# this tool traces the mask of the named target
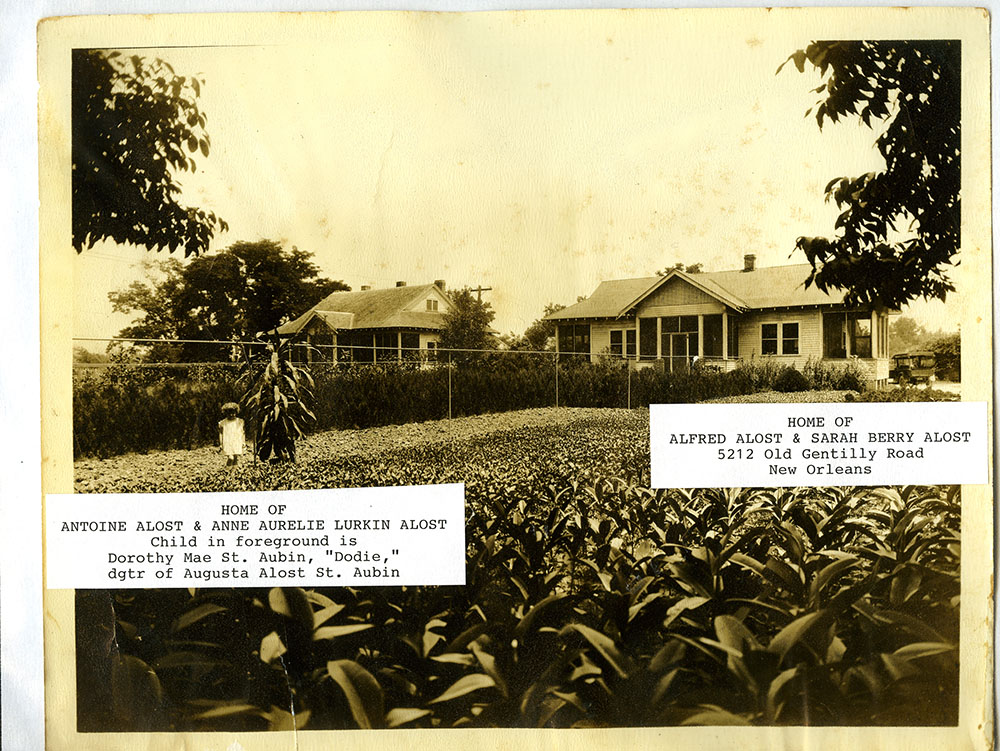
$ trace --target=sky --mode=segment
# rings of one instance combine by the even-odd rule
[[[214,252],[240,240],[273,239],[312,252],[323,274],[356,288],[446,280],[449,287],[487,285],[498,331],[522,333],[550,301],[569,305],[607,279],[647,276],[672,263],[702,263],[707,272],[742,267],[744,253],[756,253],[758,267],[806,262],[794,247],[798,236],[831,235],[838,209],[824,200],[823,187],[834,177],[857,175],[884,166],[873,146],[877,133],[853,120],[820,128],[804,113],[817,99],[818,72],[777,67],[795,50],[811,42],[787,27],[772,35],[765,26],[716,25],[691,28],[665,17],[623,12],[592,19],[548,13],[343,17],[306,42],[257,45],[136,50],[168,61],[180,75],[199,74],[205,81],[200,101],[213,143],[209,158],[198,158],[198,172],[178,174],[185,201],[215,212],[230,224],[210,245]],[[75,336],[113,337],[130,319],[112,312],[107,293],[147,276],[164,254],[105,242],[75,257]],[[957,317],[939,304],[920,304],[907,311],[930,328],[954,328]]]

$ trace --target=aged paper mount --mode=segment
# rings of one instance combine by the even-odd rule
[[[791,53],[818,39],[960,39],[962,50],[962,265],[952,274],[959,292],[942,313],[960,322],[963,348],[961,400],[992,401],[989,49],[987,17],[972,9],[814,10],[575,11],[438,14],[368,13],[72,18],[47,21],[39,29],[41,224],[43,493],[74,492],[72,385],[74,338],[112,336],[119,325],[96,301],[80,303],[102,275],[80,261],[89,253],[108,256],[107,274],[122,282],[134,281],[121,271],[122,257],[163,259],[140,249],[72,249],[71,54],[73,49],[113,49],[184,58],[199,73],[206,67],[220,107],[245,107],[245,129],[227,134],[211,130],[225,115],[209,113],[214,156],[229,152],[228,173],[215,174],[209,156],[188,187],[200,201],[228,194],[229,223],[244,222],[224,243],[273,235],[287,237],[292,226],[322,227],[300,243],[322,244],[323,229],[354,226],[354,260],[434,273],[440,255],[462,284],[492,283],[494,307],[520,331],[551,298],[590,294],[593,281],[652,273],[659,263],[706,259],[714,270],[729,269],[758,248],[777,265],[788,262],[796,232],[770,207],[819,154],[753,150],[754,141],[790,126],[813,101],[804,77],[792,71],[794,99],[768,99],[775,68]],[[960,694],[956,727],[677,727],[553,730],[434,730],[175,733],[78,733],[74,592],[56,589],[45,593],[46,731],[51,748],[310,749],[338,743],[365,749],[396,743],[432,748],[442,745],[546,746],[766,748],[987,748],[992,734],[992,632],[993,506],[988,485],[962,488],[963,541]],[[618,94],[664,75],[661,64],[622,71],[622,60],[649,61],[666,43],[676,81],[700,81],[708,68],[738,78],[746,69],[726,64],[760,48],[777,50],[764,79],[739,81],[759,95],[756,118],[739,123],[749,151],[706,155],[664,192],[685,203],[660,225],[623,233],[588,207],[596,205],[620,222],[639,222],[638,196],[623,187],[647,179],[645,173],[609,171],[609,165],[639,163],[657,153],[670,117]],[[325,137],[337,99],[356,103],[370,87],[393,93],[371,109],[368,146],[327,166],[343,183],[335,189],[329,175],[305,171],[296,152],[336,153]],[[318,75],[341,71],[330,91],[335,98],[308,109],[313,119],[296,124],[295,140],[254,141],[270,117],[284,127],[283,110],[248,102],[268,97],[254,86],[261,59],[278,61],[287,76],[280,101],[287,107],[318,94]],[[725,182],[758,186],[765,196],[760,210],[733,202],[732,214],[767,213],[762,225],[690,209],[702,197],[683,193],[699,181],[702,194]],[[467,182],[450,172],[418,173],[419,163],[393,162],[393,148],[411,156],[439,142],[454,140],[480,179]],[[734,104],[732,89],[709,90],[688,84],[673,103],[706,110],[700,127],[724,129]],[[373,205],[385,200],[412,234],[402,241],[382,205],[371,227],[337,209],[363,183]],[[660,247],[655,260],[641,260],[670,224],[683,226],[693,244]],[[293,190],[304,182],[313,193],[332,189],[330,212],[317,217]],[[424,75],[418,89],[393,88],[393,65],[410,65]],[[500,76],[499,101],[479,101],[472,79]],[[524,144],[490,140],[519,130],[489,131],[490,123],[523,124]],[[547,153],[526,134],[559,126]],[[730,225],[737,231],[704,240],[705,229]],[[754,247],[702,250],[703,245],[728,241]],[[589,153],[574,149],[574,138],[595,146]],[[863,172],[863,163],[850,163],[844,174]],[[808,202],[822,204],[820,183]],[[758,228],[759,235],[739,235],[746,225]],[[584,99],[591,105],[581,111],[570,104]],[[98,332],[104,315],[111,334]],[[528,79],[532,88],[509,94]],[[822,223],[822,207],[810,219]]]

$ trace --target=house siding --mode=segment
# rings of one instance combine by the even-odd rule
[[[412,304],[404,309],[410,312],[427,312],[427,302],[430,300],[437,301],[438,305],[436,312],[443,313],[448,312],[453,307],[448,297],[441,292],[435,285],[428,290],[427,294],[414,300]]]
[[[625,319],[617,321],[603,321],[591,323],[591,362],[595,361],[603,355],[608,355],[610,352],[612,330],[635,330],[635,323],[634,319]]]
[[[432,333],[419,333],[419,345],[421,349],[427,349],[428,342],[440,342],[440,335],[437,331]]]
[[[741,359],[756,357],[765,357],[801,369],[810,358],[815,361],[822,358],[822,312],[817,310],[785,310],[747,313],[739,318],[739,355]],[[797,322],[799,326],[799,353],[795,355],[762,355],[761,326],[765,323],[775,323],[779,324]]]
[[[668,306],[701,305],[708,304],[718,306],[721,312],[721,305],[715,298],[681,279],[675,277],[667,282],[642,302],[643,309],[647,306]]]

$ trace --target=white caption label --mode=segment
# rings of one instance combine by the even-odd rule
[[[52,589],[257,586],[464,585],[466,576],[465,547],[464,484],[443,485],[233,493],[97,494],[49,494],[46,499],[46,585]]]
[[[656,488],[836,486],[841,485],[948,484],[985,484],[988,480],[987,412],[985,402],[903,403],[715,404],[651,405],[651,485]]]

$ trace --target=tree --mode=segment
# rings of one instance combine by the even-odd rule
[[[548,303],[543,310],[543,316],[531,323],[521,337],[513,337],[508,349],[517,350],[540,351],[554,351],[552,341],[555,336],[556,322],[545,320],[545,317],[565,308],[566,306],[556,303]]]
[[[453,306],[444,316],[444,323],[441,333],[440,346],[445,349],[472,350],[489,350],[497,348],[497,340],[490,326],[495,316],[491,303],[480,301],[470,288],[466,287],[459,291],[448,293]],[[463,363],[478,359],[478,353],[457,353],[456,358]]]
[[[119,333],[122,338],[157,338],[224,341],[253,337],[303,313],[330,292],[350,289],[346,284],[321,277],[310,253],[294,247],[288,252],[276,241],[263,240],[255,242],[238,242],[218,253],[203,255],[185,264],[173,258],[157,264],[164,277],[158,284],[134,282],[129,287],[109,294],[114,310],[121,313],[141,313],[139,319]],[[178,359],[184,361],[218,360],[227,355],[218,346],[184,343],[155,348],[147,355],[151,359]]]
[[[703,263],[697,263],[688,265],[678,262],[672,266],[668,266],[656,272],[656,275],[661,277],[666,275],[672,271],[682,271],[688,274],[695,274],[703,272]]]
[[[107,363],[110,359],[107,355],[99,353],[94,353],[82,346],[73,346],[73,362],[83,364]]]
[[[930,335],[922,326],[913,319],[905,316],[901,316],[889,324],[889,341],[891,349],[890,354],[906,353],[918,350],[927,349]]]
[[[961,380],[961,339],[960,332],[941,336],[932,343],[930,348],[935,354],[936,365],[935,369],[937,377],[943,379],[957,381]]]
[[[873,304],[896,308],[917,297],[945,299],[954,288],[948,277],[948,268],[957,264],[960,240],[960,137],[961,49],[959,41],[924,40],[916,41],[829,41],[813,43],[789,57],[801,73],[807,62],[819,70],[824,80],[814,91],[823,96],[805,115],[813,113],[821,129],[826,118],[835,123],[851,115],[870,127],[879,122],[881,131],[874,144],[884,159],[886,168],[856,177],[836,177],[826,187],[826,197],[841,209],[833,237],[800,237],[797,243],[813,267],[806,281],[823,290],[843,290],[848,304]]]
[[[177,172],[196,169],[195,152],[207,158],[212,142],[205,128],[207,119],[197,103],[204,80],[179,75],[163,60],[99,50],[78,49],[72,52],[72,243],[78,253],[104,239],[158,250],[183,248],[186,257],[204,252],[217,229],[225,232],[229,225],[213,213],[178,203]]]

